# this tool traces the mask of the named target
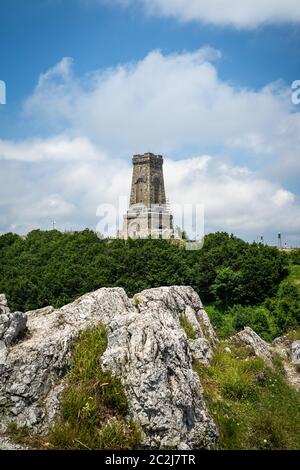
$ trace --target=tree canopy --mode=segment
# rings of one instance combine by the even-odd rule
[[[123,287],[129,296],[148,288],[175,285],[190,285],[197,291],[204,302],[220,301],[227,305],[257,305],[276,294],[280,283],[288,274],[288,260],[286,255],[275,248],[259,244],[249,244],[240,239],[222,232],[206,235],[202,250],[196,251],[187,251],[182,244],[165,240],[135,240],[101,239],[93,232],[89,230],[72,233],[62,233],[56,230],[48,231],[35,230],[29,233],[26,238],[10,233],[0,236],[0,291],[7,295],[11,308],[15,310],[28,310],[50,305],[59,307],[86,293],[102,287]]]

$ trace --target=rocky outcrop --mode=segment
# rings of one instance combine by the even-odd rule
[[[7,300],[5,295],[4,294],[0,294],[0,315],[6,315],[10,313],[10,311],[7,304]]]
[[[26,329],[27,317],[25,313],[19,312],[11,313],[8,307],[6,298],[4,294],[0,294],[0,364],[4,362],[6,358],[7,352],[7,347],[15,342]]]
[[[291,346],[291,353],[290,351],[291,358],[291,362],[295,365],[300,365],[300,340],[296,340],[295,342],[294,340]]]
[[[198,338],[194,340],[189,340],[189,346],[193,359],[205,365],[209,365],[210,362],[213,356],[213,351],[211,347],[209,342],[204,338]]]
[[[69,367],[73,346],[81,331],[100,324],[107,325],[108,339],[108,348],[99,360],[102,366],[121,378],[129,400],[129,412],[142,431],[142,446],[152,448],[169,447],[181,449],[196,448],[212,448],[217,440],[216,427],[206,408],[201,384],[192,367],[193,356],[207,364],[217,340],[198,295],[189,287],[164,287],[144,291],[131,300],[121,288],[108,289],[104,288],[84,296],[59,310],[49,307],[27,313],[28,319],[27,326],[29,334],[26,339],[9,347],[4,361],[0,366],[0,397],[1,415],[0,430],[5,431],[7,424],[13,420],[20,426],[27,426],[35,432],[45,432],[59,414],[60,398],[64,388],[64,380]],[[180,326],[181,316],[186,317],[196,331],[196,339],[191,342]]]
[[[275,353],[281,358],[285,374],[286,379],[290,386],[300,392],[300,373],[297,367],[300,363],[300,341],[292,341],[287,334],[275,339],[271,345],[266,342],[249,327],[244,327],[246,328],[231,338],[232,341],[239,344],[243,344],[257,356],[263,359],[269,367],[273,367],[273,358]]]
[[[253,354],[262,359],[270,366],[273,367],[272,356],[272,350],[269,344],[265,341],[256,333],[249,327],[245,327],[245,328],[230,339],[236,343],[245,345],[249,350],[253,352]]]
[[[213,354],[213,351],[219,342],[207,314],[199,297],[193,289],[188,288],[188,292],[183,290],[178,291],[178,288],[170,287],[172,288],[160,288],[159,291],[160,300],[157,295],[159,289],[149,289],[134,297],[140,313],[149,307],[153,308],[154,303],[156,303],[155,309],[167,306],[178,326],[180,323],[180,318],[184,317],[191,326],[194,332],[195,339],[188,339],[189,349],[193,358],[206,365],[209,364]],[[176,295],[174,295],[176,289]]]
[[[292,340],[289,335],[284,335],[284,336],[277,338],[273,341],[272,346],[273,350],[281,357],[283,364],[287,381],[293,388],[300,392],[300,373],[299,369],[300,359],[300,340],[294,341]]]

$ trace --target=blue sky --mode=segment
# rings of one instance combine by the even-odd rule
[[[290,88],[292,82],[300,78],[300,6],[296,0],[288,0],[272,7],[268,0],[246,0],[243,7],[230,11],[230,0],[175,0],[154,0],[150,6],[148,0],[26,0],[2,0],[0,22],[0,77],[7,85],[7,104],[0,106],[0,157],[4,180],[10,183],[0,193],[0,232],[11,230],[23,233],[33,228],[47,228],[54,217],[61,228],[89,226],[94,229],[97,223],[96,208],[100,203],[116,201],[118,194],[127,194],[130,181],[130,157],[133,152],[156,151],[166,155],[166,182],[171,200],[180,199],[205,205],[207,231],[224,229],[251,240],[262,234],[271,243],[280,229],[289,244],[300,244],[299,131],[299,106],[291,105]],[[209,5],[215,2],[219,8],[216,15]],[[174,175],[178,170],[182,175],[181,179]],[[19,200],[16,191],[24,196]]]
[[[118,7],[113,7],[114,0],[108,5],[99,6],[79,0],[4,0],[1,2],[0,33],[1,75],[9,85],[10,103],[17,103],[32,92],[39,74],[51,67],[64,56],[74,57],[76,73],[81,74],[96,69],[143,58],[149,52],[155,49],[160,49],[165,53],[184,51],[192,51],[206,45],[222,50],[224,56],[219,71],[221,77],[243,86],[259,88],[270,82],[281,79],[290,84],[299,75],[300,65],[300,25],[270,25],[249,30],[200,24],[196,22],[180,24],[172,19],[145,16],[140,10],[129,11]]]

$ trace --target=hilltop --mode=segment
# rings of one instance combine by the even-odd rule
[[[199,296],[191,287],[173,286],[146,290],[129,299],[122,288],[103,288],[86,295],[60,309],[49,307],[28,312],[22,316],[10,312],[3,295],[0,319],[4,318],[0,359],[1,382],[0,387],[1,415],[0,428],[3,434],[0,438],[0,448],[13,448],[17,445],[23,448],[90,449],[300,449],[300,373],[297,365],[300,361],[300,342],[286,336],[267,344],[249,326],[228,340],[222,341],[216,336]]]

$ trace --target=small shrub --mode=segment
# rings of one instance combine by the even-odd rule
[[[219,338],[227,338],[233,335],[237,332],[236,331],[233,325],[233,319],[231,315],[226,311],[219,310],[216,305],[209,305],[205,307],[205,308],[209,316],[211,322]]]
[[[240,305],[236,305],[230,309],[228,313],[233,319],[233,326],[237,332],[247,326],[251,327],[254,331],[267,341],[271,341],[276,335],[277,331],[275,327],[274,322],[269,311],[263,307],[244,307]]]

